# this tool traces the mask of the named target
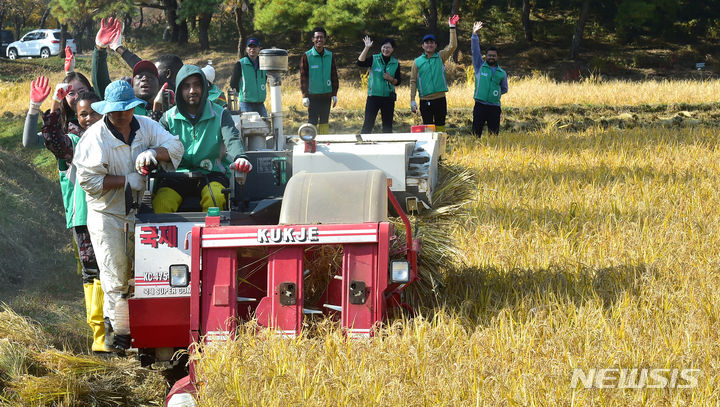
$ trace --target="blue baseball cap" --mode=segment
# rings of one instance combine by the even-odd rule
[[[257,38],[252,37],[248,39],[246,45],[248,47],[252,45],[260,47],[260,44]]]
[[[428,34],[424,36],[421,42],[424,42],[428,40],[431,40],[437,43],[437,40],[435,36],[431,34]]]
[[[91,104],[92,109],[101,114],[118,111],[125,111],[133,108],[146,102],[136,97],[135,96],[132,86],[124,80],[117,80],[110,83],[105,90],[105,100]]]

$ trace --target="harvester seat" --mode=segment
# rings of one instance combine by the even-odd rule
[[[361,171],[349,171],[310,173],[303,171],[292,176],[287,184],[284,194],[279,220],[279,224],[330,224],[375,222],[387,221],[388,209],[387,178],[384,172],[380,170],[365,170]]]

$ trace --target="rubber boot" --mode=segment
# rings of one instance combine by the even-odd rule
[[[113,326],[114,331],[113,346],[114,351],[123,356],[125,350],[130,348],[131,344],[131,340],[129,320],[129,314],[127,294],[123,294],[121,298],[116,301],[115,306],[115,323]]]
[[[318,134],[323,135],[329,134],[329,123],[325,123],[323,124],[318,124],[317,126]]]
[[[91,309],[92,305],[93,295],[94,284],[90,283],[83,284],[84,294],[86,309],[86,321],[92,330],[91,317]]]
[[[108,352],[111,350],[106,347],[105,328],[105,322],[103,316],[103,311],[104,293],[99,280],[95,279],[93,283],[93,293],[91,305],[88,316],[88,321],[93,331],[93,337],[92,352]]]

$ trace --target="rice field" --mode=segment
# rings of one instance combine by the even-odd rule
[[[580,133],[556,132],[507,133],[477,141],[461,136],[453,141],[447,163],[474,171],[477,182],[474,198],[447,231],[447,244],[457,246],[463,254],[447,264],[438,306],[422,307],[419,317],[392,322],[371,341],[346,341],[331,323],[292,341],[265,334],[256,335],[252,326],[246,326],[234,343],[208,349],[200,363],[202,375],[201,405],[491,405],[715,405],[720,402],[718,358],[719,279],[716,272],[720,263],[720,216],[718,131],[714,128],[679,129],[593,130]],[[574,368],[700,369],[696,388],[590,389],[570,387]]]
[[[448,216],[427,219],[424,229],[434,257],[445,251],[437,269],[443,278],[435,296],[417,308],[418,314],[391,321],[371,340],[346,340],[333,322],[325,321],[292,341],[261,330],[259,334],[251,322],[241,328],[235,341],[207,348],[199,362],[201,382],[199,401],[201,406],[259,405],[277,406],[296,405],[524,406],[531,405],[592,406],[596,405],[701,406],[720,404],[720,350],[718,334],[720,325],[720,201],[720,130],[709,121],[679,127],[641,126],[626,128],[592,126],[578,131],[551,125],[529,131],[506,131],[477,140],[462,130],[451,134],[445,164],[451,181],[454,173],[469,174],[473,188],[450,190],[446,202],[467,202]],[[503,98],[504,107],[529,113],[571,105],[632,106],[686,104],[693,115],[693,106],[716,103],[720,81],[590,81],[559,84],[542,77],[512,80],[509,94]],[[619,380],[604,381],[612,388],[571,387],[574,369],[666,369],[665,378],[675,369],[699,369],[696,387],[669,386],[616,389]],[[350,83],[341,85],[340,102],[355,127],[364,105],[364,89]],[[20,113],[26,108],[25,84],[0,84],[0,99],[11,100],[4,109]],[[471,106],[470,89],[462,84],[452,88],[447,99],[456,116]],[[286,88],[284,97],[292,111],[302,111],[297,90]],[[408,100],[407,88],[399,90],[399,101]],[[401,115],[403,126],[413,119]]]
[[[509,93],[502,97],[503,106],[513,108],[574,105],[609,106],[646,106],[676,104],[697,104],[716,103],[720,88],[720,79],[696,80],[657,80],[635,81],[612,79],[604,79],[600,76],[592,76],[577,82],[559,82],[543,75],[536,74],[528,77],[509,77]],[[28,108],[30,79],[17,82],[0,81],[0,98],[3,102],[2,111],[21,112]],[[359,74],[356,80],[341,80],[338,95],[338,110],[364,110],[367,88]],[[473,107],[473,82],[461,82],[451,86],[447,95],[449,109]],[[299,73],[287,75],[283,83],[283,105],[287,108],[305,110],[302,106],[302,98],[299,88]],[[234,60],[220,59],[216,67],[218,74],[217,85],[226,90],[230,88],[227,84]],[[409,110],[409,86],[406,77],[404,84],[397,89],[398,98],[397,109]],[[118,78],[128,74],[128,67],[112,56],[110,60],[111,78]],[[51,72],[39,66],[31,76],[43,74],[49,77],[51,84],[60,82],[64,77],[63,71]],[[77,70],[90,78],[89,61],[80,61]],[[206,60],[199,58],[190,62],[203,66]],[[51,103],[49,98],[42,107],[48,109]],[[265,107],[270,108],[269,98]]]

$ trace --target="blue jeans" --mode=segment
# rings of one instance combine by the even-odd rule
[[[239,104],[240,111],[244,113],[247,112],[255,112],[259,113],[263,117],[268,117],[267,111],[263,103],[257,102],[244,102],[240,101]]]

